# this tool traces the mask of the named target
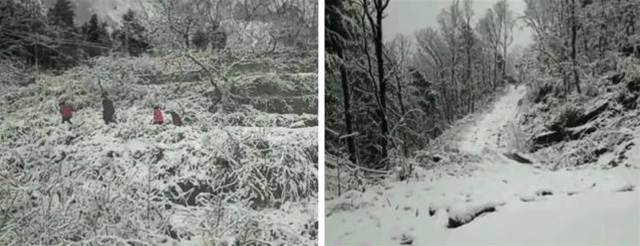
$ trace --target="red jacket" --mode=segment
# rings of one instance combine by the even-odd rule
[[[73,108],[69,105],[61,105],[59,110],[62,115],[62,117],[66,119],[70,119],[72,116]]]
[[[157,123],[162,124],[163,122],[163,115],[160,109],[154,109],[154,112],[153,123],[159,124]]]

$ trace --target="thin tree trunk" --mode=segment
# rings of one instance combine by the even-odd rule
[[[498,82],[497,75],[498,57],[498,49],[494,50],[494,56],[493,73],[493,78],[494,90],[497,89]]]
[[[356,147],[353,134],[353,129],[351,111],[351,95],[347,77],[347,70],[344,64],[340,64],[340,71],[342,87],[343,92],[344,110],[345,124],[348,137],[346,139],[348,152],[349,154],[349,159],[352,163],[357,164],[356,151]],[[337,52],[340,59],[344,60],[342,47],[339,47]]]
[[[403,100],[402,91],[402,87],[401,80],[397,77],[396,76],[397,96],[399,103],[402,117],[403,116],[404,117],[406,113],[406,109]],[[405,157],[408,157],[408,150],[406,144],[407,143],[403,143],[403,153]],[[406,140],[406,133],[405,135],[403,131],[403,139]]]
[[[467,59],[467,71],[466,78],[467,78],[465,82],[470,88],[468,88],[468,92],[469,92],[468,98],[470,99],[467,106],[468,106],[467,113],[473,110],[471,105],[473,100],[473,88],[472,75],[472,69],[471,65],[472,61],[471,52],[472,45],[470,40],[467,40],[467,47],[466,51]]]
[[[380,122],[381,139],[379,144],[381,149],[382,159],[380,163],[383,166],[388,169],[388,151],[387,147],[388,143],[388,124],[386,116],[386,82],[384,77],[383,44],[382,36],[383,38],[382,22],[384,10],[388,5],[388,0],[374,0],[375,21],[371,14],[370,14],[367,0],[364,0],[364,10],[369,20],[370,25],[374,31],[373,40],[375,48],[375,53],[377,65],[377,75],[379,92],[378,96],[379,104],[379,108],[377,112]]]
[[[575,0],[572,0],[571,5],[571,24],[572,22],[571,31],[571,56],[573,68],[573,73],[574,81],[577,91],[579,94],[581,93],[579,76],[577,68],[576,53],[577,26],[575,13],[576,3],[575,5]]]

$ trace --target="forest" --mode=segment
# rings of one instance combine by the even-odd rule
[[[317,130],[317,32],[318,2],[314,0],[209,0],[95,1],[73,0],[2,0],[0,4],[0,245],[268,245],[272,244],[313,245],[317,240],[318,149]]]
[[[383,42],[382,20],[389,1],[328,1],[326,18],[327,74],[327,104],[334,108],[328,111],[327,148],[330,154],[343,155],[353,163],[375,169],[389,170],[394,165],[392,159],[399,157],[409,157],[410,153],[423,148],[434,138],[441,134],[451,123],[469,113],[473,112],[499,87],[512,81],[511,69],[503,57],[508,57],[507,51],[513,40],[514,17],[505,2],[500,2],[484,14],[477,23],[470,22],[474,15],[470,1],[461,2],[456,1],[447,9],[442,11],[438,17],[439,28],[427,27],[411,36],[399,35],[389,42]]]
[[[509,84],[530,86],[529,94],[543,97],[546,92],[568,104],[576,97],[594,96],[599,86],[596,80],[616,67],[613,59],[638,56],[639,34],[638,1],[556,0],[526,1],[526,9],[523,16],[514,14],[507,1],[498,1],[490,8],[478,13],[474,12],[472,0],[455,0],[437,16],[437,27],[427,26],[411,35],[401,34],[385,42],[383,23],[390,0],[358,0],[354,1],[327,1],[325,20],[327,111],[326,147],[328,167],[342,166],[355,175],[345,175],[345,179],[355,176],[379,177],[393,170],[408,175],[416,164],[414,160],[439,142],[433,142],[459,120],[482,109]],[[533,38],[532,44],[520,49],[512,49],[514,28],[530,28]],[[603,62],[615,67],[603,67]]]
[[[406,1],[412,11],[389,11],[402,3],[386,0],[354,0],[350,1],[328,1],[325,18],[326,76],[325,234],[327,245],[579,245],[639,245],[640,165],[640,0],[498,0],[486,9],[487,1],[451,0],[435,17],[428,13],[442,1]],[[403,20],[425,20],[424,16],[437,19],[410,35],[403,34],[390,38],[384,34],[403,27],[383,24],[394,14],[408,16]],[[526,30],[532,35],[529,44],[514,44],[516,31]],[[414,17],[420,6],[427,14]]]

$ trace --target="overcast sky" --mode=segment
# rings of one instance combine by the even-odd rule
[[[139,0],[71,0],[74,6],[76,16],[75,21],[76,25],[81,25],[88,20],[93,13],[97,13],[101,21],[107,21],[111,23],[119,23],[122,17],[121,17],[128,9],[139,10],[141,1]],[[44,0],[44,4],[49,7],[53,7],[56,1],[57,0]]]
[[[388,41],[398,34],[410,35],[413,39],[413,33],[428,26],[439,28],[437,21],[437,17],[443,8],[447,8],[453,0],[391,0],[387,9],[387,17],[383,20],[384,35],[384,39]],[[487,9],[492,7],[497,0],[472,0],[474,13],[473,23],[477,22],[478,18],[484,15]],[[520,46],[525,46],[531,42],[530,30],[527,28],[522,29],[517,26],[514,30],[514,42],[511,47]],[[507,0],[508,4],[513,12],[515,17],[523,15],[526,6],[524,0]]]

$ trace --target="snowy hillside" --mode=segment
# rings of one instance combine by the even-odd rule
[[[317,75],[308,70],[316,67],[316,58],[297,54],[283,53],[267,59],[256,57],[232,66],[231,84],[222,85],[234,96],[221,107],[211,108],[215,90],[204,77],[187,78],[179,71],[199,70],[184,57],[96,58],[90,65],[73,68],[60,75],[40,74],[34,83],[25,86],[3,84],[0,96],[0,244],[56,244],[79,243],[150,245],[212,245],[259,244],[266,243],[296,245],[314,244],[317,236],[317,99],[316,95]],[[108,92],[115,105],[117,124],[105,125],[102,119],[99,83]],[[57,106],[59,100],[65,100],[76,108],[71,124],[61,124]],[[161,105],[165,114],[165,125],[152,125],[154,105]],[[173,126],[168,111],[176,111],[182,118],[184,126]]]
[[[413,171],[415,175],[405,181],[395,181],[388,179],[382,184],[367,188],[364,192],[352,190],[335,199],[328,200],[326,207],[326,232],[328,245],[505,245],[523,244],[538,245],[560,244],[579,245],[589,244],[602,245],[640,245],[640,189],[640,156],[633,154],[628,155],[628,165],[606,168],[596,165],[552,171],[550,167],[525,154],[518,153],[533,163],[524,163],[513,160],[512,153],[516,153],[518,139],[513,129],[515,121],[522,116],[520,99],[528,92],[525,86],[514,87],[510,86],[488,112],[482,112],[463,120],[440,138],[431,153],[437,154],[415,158],[420,167]],[[633,142],[640,141],[640,128],[633,131]]]

